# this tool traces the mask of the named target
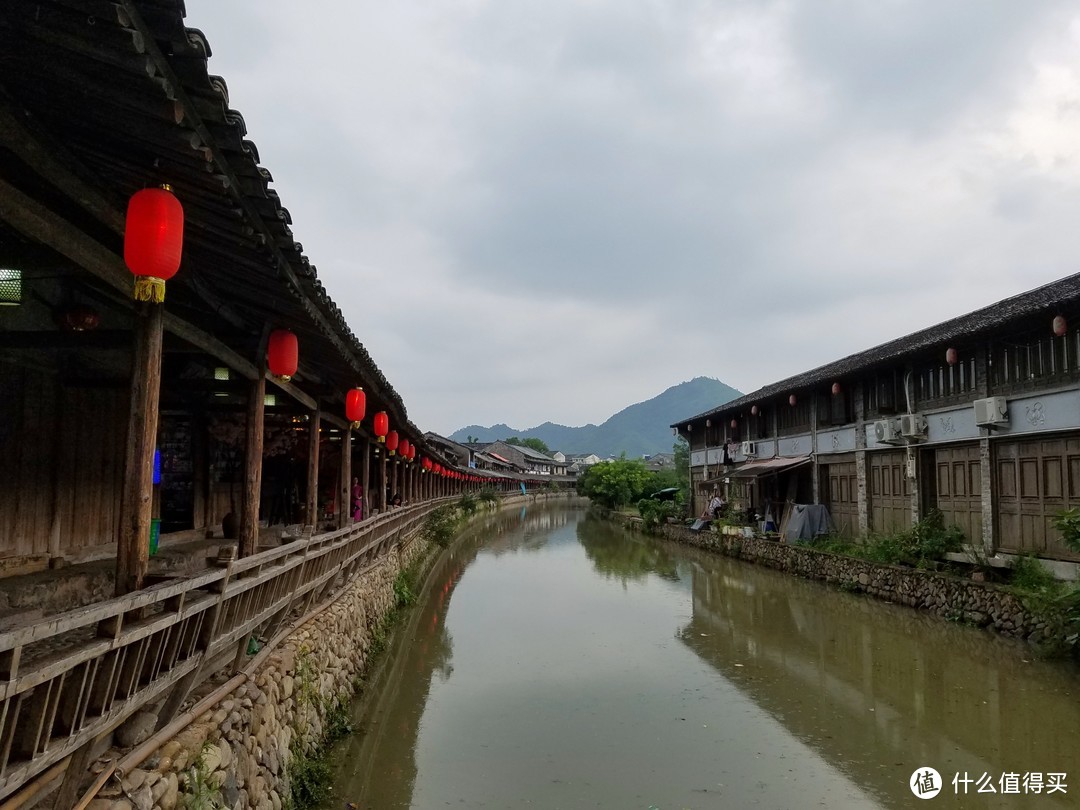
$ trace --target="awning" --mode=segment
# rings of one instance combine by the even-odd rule
[[[776,458],[764,460],[748,461],[713,479],[709,482],[717,482],[727,478],[753,478],[785,472],[810,463],[813,458],[809,455],[789,458]]]

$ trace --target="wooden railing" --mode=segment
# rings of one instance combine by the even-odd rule
[[[178,690],[183,694],[197,673],[232,656],[241,661],[251,635],[270,635],[294,610],[306,610],[327,594],[340,576],[347,582],[378,563],[397,541],[414,533],[438,500],[394,511],[344,529],[302,539],[240,559],[223,560],[216,569],[148,587],[137,592],[49,618],[0,634],[0,799],[8,795],[32,777],[110,731],[142,707]]]

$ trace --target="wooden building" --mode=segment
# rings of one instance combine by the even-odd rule
[[[737,507],[756,514],[786,502],[827,504],[839,531],[854,536],[904,529],[935,508],[986,555],[1034,554],[1050,562],[1062,576],[1075,575],[1078,556],[1065,547],[1051,520],[1064,509],[1080,506],[1080,273],[773,384],[711,410],[679,421],[671,427],[690,442],[694,508],[700,513],[713,489],[723,487]]]
[[[140,587],[153,531],[163,539],[228,532],[233,518],[242,556],[258,547],[260,521],[337,526],[351,519],[352,479],[361,480],[368,512],[384,508],[387,490],[411,500],[447,495],[473,485],[411,423],[404,403],[345,321],[306,255],[238,112],[231,108],[226,82],[208,72],[209,45],[201,32],[185,27],[183,0],[44,0],[0,5],[0,292],[0,570],[22,571],[117,554],[120,592]],[[136,191],[168,184],[183,207],[184,233],[181,264],[161,304],[135,302],[124,256],[126,206]],[[288,382],[267,372],[267,341],[276,330],[290,330],[299,340],[299,368]],[[387,413],[390,430],[419,450],[412,461],[385,452],[376,440],[372,416]],[[345,417],[344,396],[357,386],[366,392],[366,415],[355,425]],[[423,472],[422,455],[442,465],[444,475]]]

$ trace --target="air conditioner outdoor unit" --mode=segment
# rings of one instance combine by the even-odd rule
[[[756,444],[752,441],[745,441],[741,443],[741,452],[743,456],[750,457],[756,455]]]
[[[900,432],[905,438],[916,439],[922,439],[926,438],[927,432],[927,422],[926,417],[920,414],[903,414],[900,418]]]
[[[900,433],[898,420],[892,419],[877,420],[874,424],[874,431],[877,442],[883,444],[898,444],[903,442],[903,438]]]
[[[1008,424],[1008,414],[1007,401],[1005,397],[991,397],[974,401],[975,421],[978,426],[990,427]]]

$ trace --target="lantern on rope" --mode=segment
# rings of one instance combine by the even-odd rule
[[[946,355],[945,357],[947,365],[951,366],[955,366],[958,361],[958,353],[956,349],[951,347],[946,350]]]
[[[149,188],[138,191],[129,200],[126,217],[124,240],[124,261],[135,277],[134,300],[163,303],[165,294],[165,284],[179,269],[182,249],[184,216],[182,207],[169,186],[165,185],[159,188]]]
[[[386,412],[380,411],[374,415],[374,431],[378,443],[385,443],[389,428],[389,422]]]
[[[396,430],[391,430],[386,434],[385,442],[389,457],[390,456],[394,456],[399,446],[399,437]]]
[[[842,390],[839,382],[834,382],[831,387],[831,392],[833,396],[839,396]]]
[[[1067,331],[1067,322],[1065,316],[1058,314],[1060,315],[1055,316],[1052,322],[1053,335],[1060,337],[1065,335]]]
[[[789,405],[793,407],[796,405],[797,401],[796,395],[792,393],[789,397]]]
[[[366,413],[366,395],[362,388],[356,387],[347,392],[345,400],[345,415],[347,420],[351,422],[354,429],[359,427]]]
[[[288,382],[296,373],[298,366],[298,340],[294,333],[286,329],[278,329],[271,332],[268,342],[267,355],[267,366],[271,375],[282,382]]]

